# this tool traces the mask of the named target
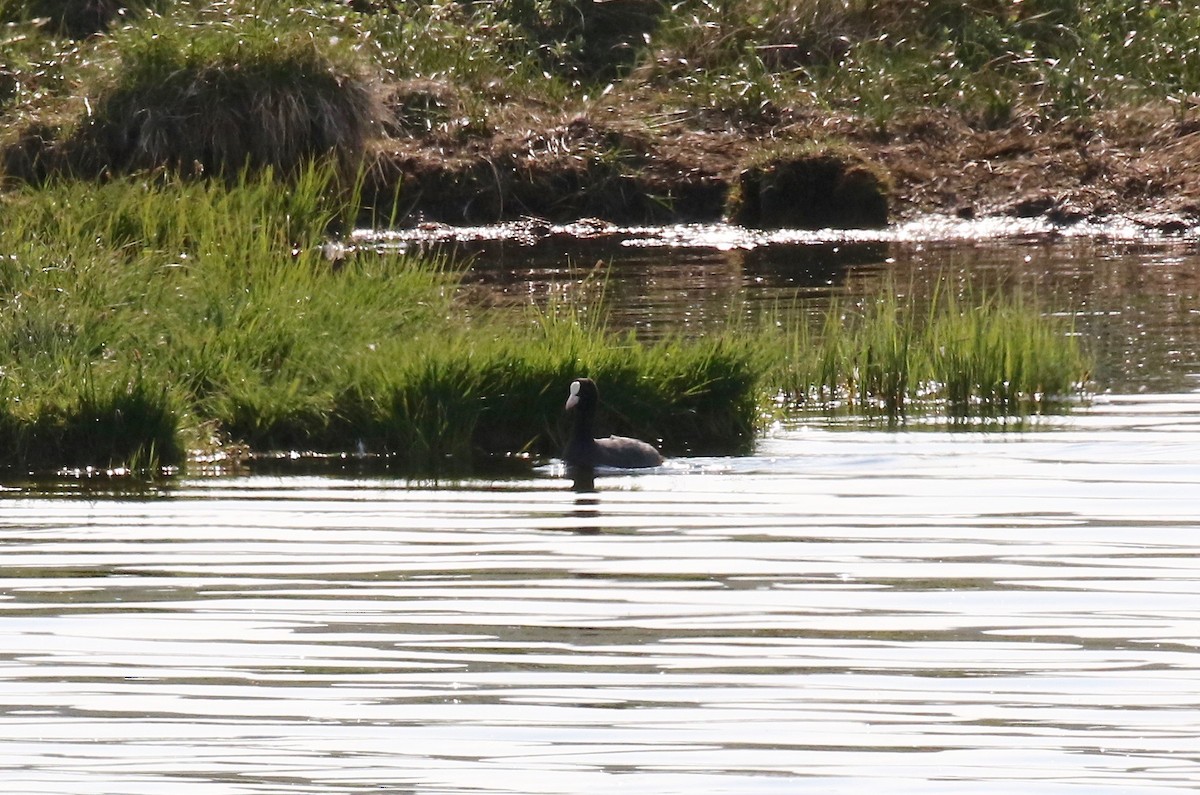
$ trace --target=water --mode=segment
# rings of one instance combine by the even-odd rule
[[[878,260],[838,266],[819,294],[867,284],[884,266],[919,274],[934,255],[972,278],[1027,279],[1066,304],[1094,307],[1081,316],[1081,332],[1104,340],[1105,391],[1089,407],[1022,432],[954,433],[918,424],[896,433],[856,429],[813,418],[777,429],[742,459],[682,459],[650,474],[605,473],[581,491],[552,464],[515,477],[439,483],[373,477],[332,461],[326,473],[183,478],[145,486],[102,480],[10,481],[0,500],[0,790],[15,793],[864,793],[1190,793],[1200,788],[1200,397],[1196,389],[1196,264],[1186,246],[1067,243],[959,246],[949,260],[939,245],[886,243]],[[1069,252],[1107,253],[1092,269]],[[646,275],[623,284],[635,303]],[[683,266],[708,280],[715,270],[702,263]]]

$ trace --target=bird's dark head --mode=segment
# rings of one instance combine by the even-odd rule
[[[566,410],[577,409],[582,412],[592,411],[598,402],[598,389],[593,381],[589,378],[578,378],[571,383],[569,394],[566,404]]]

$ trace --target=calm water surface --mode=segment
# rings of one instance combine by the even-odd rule
[[[1081,315],[1081,333],[1105,337],[1106,391],[1088,407],[1021,432],[869,431],[812,419],[775,430],[746,458],[677,460],[653,474],[602,474],[591,491],[580,491],[552,464],[515,478],[419,483],[355,474],[183,478],[143,488],[85,481],[10,482],[0,499],[0,787],[6,793],[845,793],[1190,793],[1200,789],[1200,396],[1197,390],[1197,266],[1185,247],[1118,252],[1094,269],[1030,244],[1009,247],[1010,258],[1045,256],[1046,266],[1009,275],[990,245],[956,249],[955,271],[1073,287],[1055,295]],[[893,266],[919,272],[927,250],[913,244],[911,255],[885,245]],[[826,290],[868,279],[872,262],[834,271]]]

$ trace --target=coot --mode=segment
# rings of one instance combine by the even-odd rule
[[[590,378],[579,378],[572,382],[565,409],[575,411],[575,421],[573,431],[564,453],[564,459],[569,466],[593,468],[599,466],[623,468],[641,468],[654,467],[663,463],[663,457],[655,448],[643,441],[628,437],[612,436],[596,439],[593,432],[595,414],[599,400],[598,388]]]

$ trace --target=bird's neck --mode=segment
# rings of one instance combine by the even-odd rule
[[[575,422],[575,431],[574,435],[576,439],[591,441],[595,438],[594,429],[594,417],[591,412],[583,411],[577,414]]]

